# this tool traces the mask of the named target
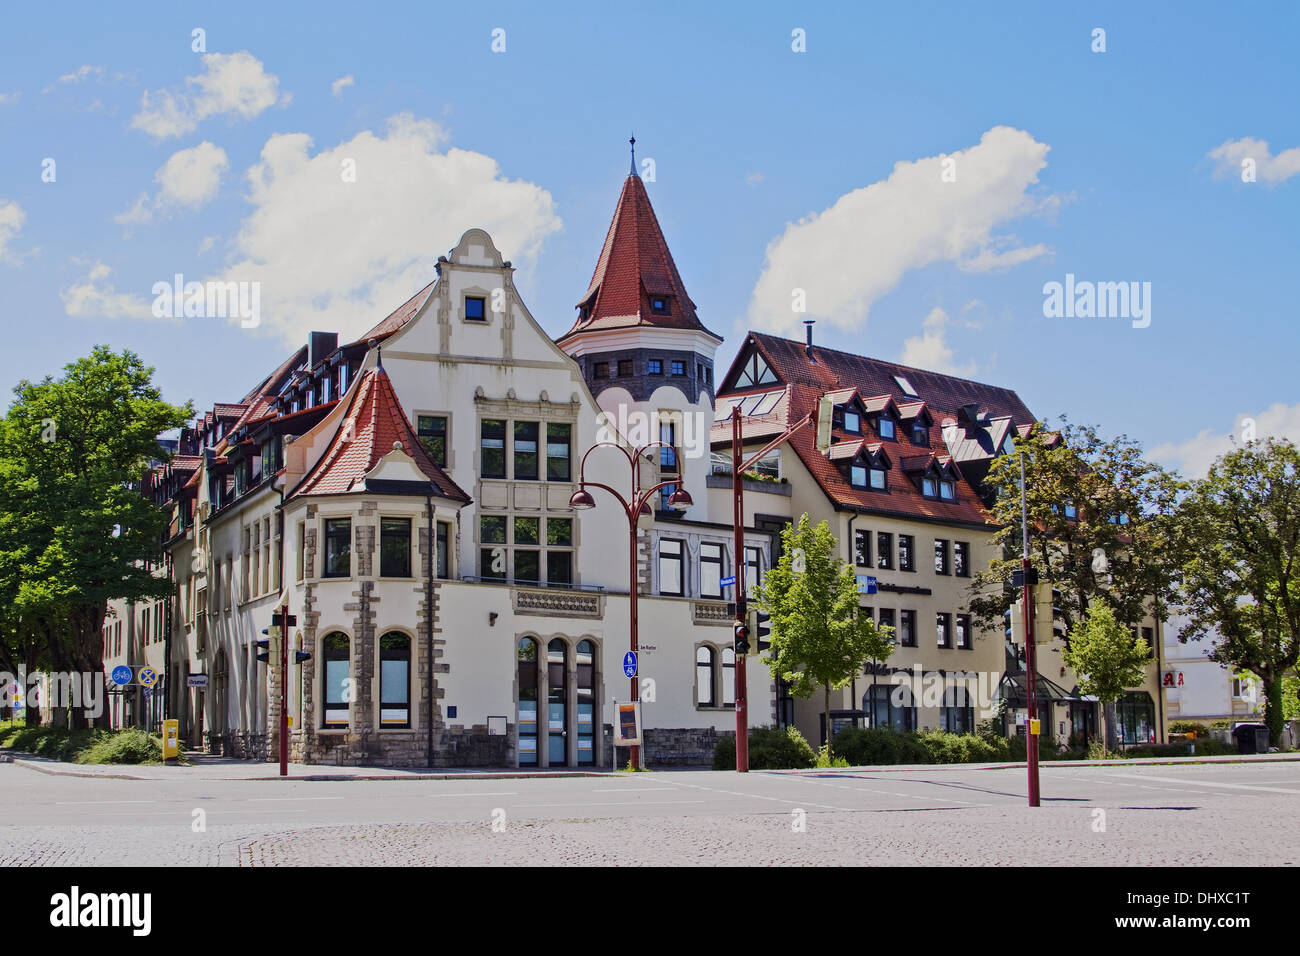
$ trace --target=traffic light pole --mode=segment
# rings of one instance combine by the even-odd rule
[[[734,635],[740,635],[745,625],[747,614],[743,554],[744,523],[741,448],[740,412],[738,405],[732,408],[732,457],[735,584],[736,590]],[[747,648],[736,647],[736,678],[735,699],[736,721],[736,772],[748,772],[747,663]]]
[[[1038,735],[1033,731],[1038,715],[1036,693],[1037,677],[1033,588],[1030,557],[1025,484],[1024,455],[1023,450],[1020,454],[1022,522],[1022,550],[1023,606],[1026,666],[1027,705],[1028,711],[1026,730],[1028,789],[1028,806],[1040,807],[1040,793]]]
[[[288,725],[287,704],[288,700],[287,689],[288,678],[289,608],[287,603],[281,606],[280,661],[280,744],[279,748],[280,766],[280,777],[286,777],[288,772]]]

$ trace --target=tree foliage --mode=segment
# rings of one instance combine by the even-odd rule
[[[1104,441],[1093,426],[1073,426],[1062,417],[1063,427],[1055,433],[1040,425],[1027,437],[1016,441],[1016,451],[1025,453],[1026,512],[1030,530],[1030,558],[1043,586],[1060,589],[1060,612],[1067,629],[1085,619],[1093,601],[1104,600],[1119,623],[1136,627],[1149,611],[1163,621],[1173,594],[1172,519],[1183,483],[1171,472],[1143,458],[1139,445],[1122,436]],[[993,496],[990,515],[999,526],[994,538],[1004,555],[974,576],[970,611],[982,627],[995,626],[1015,596],[1009,587],[1012,572],[1021,566],[1020,455],[1012,454],[995,458],[984,483]]]
[[[1067,645],[1062,655],[1066,665],[1078,672],[1080,689],[1083,694],[1096,696],[1103,704],[1111,705],[1130,687],[1142,683],[1152,650],[1142,638],[1134,639],[1130,630],[1118,622],[1112,609],[1104,600],[1096,599],[1090,606],[1084,620],[1076,622],[1071,628]],[[1109,726],[1111,708],[1107,706],[1107,721]],[[1114,728],[1107,726],[1107,738]]]
[[[796,524],[783,529],[783,554],[757,588],[756,603],[771,617],[771,645],[768,656],[762,658],[774,676],[789,682],[793,697],[809,698],[817,687],[824,688],[826,725],[829,738],[831,689],[844,687],[871,661],[886,661],[893,652],[892,628],[879,628],[869,615],[859,613],[859,599],[854,568],[837,557],[838,544],[826,521],[813,527],[805,513]]]
[[[1215,461],[1204,478],[1196,482],[1179,509],[1177,526],[1184,607],[1190,622],[1179,633],[1180,641],[1204,638],[1212,628],[1218,632],[1219,641],[1211,656],[1216,661],[1257,674],[1265,686],[1266,718],[1274,742],[1280,739],[1284,709],[1283,677],[1296,666],[1300,640],[1300,451],[1290,441],[1269,439],[1235,448]]]
[[[141,493],[141,481],[150,462],[165,457],[157,436],[186,422],[192,409],[167,404],[151,381],[152,371],[130,350],[117,354],[99,345],[89,355],[66,366],[62,377],[20,382],[14,389],[15,400],[0,423],[0,634],[9,663],[73,671],[102,671],[102,626],[107,601],[117,599],[140,600],[166,597],[171,583],[152,574],[148,565],[160,557],[159,547],[167,516]]]

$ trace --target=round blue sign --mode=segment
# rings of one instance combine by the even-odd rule
[[[637,668],[638,662],[636,652],[629,651],[625,656],[623,662],[623,667],[626,678],[634,678],[637,676]]]
[[[111,678],[114,683],[120,686],[126,686],[130,684],[132,679],[132,671],[130,667],[125,665],[119,665],[114,667],[111,673]]]

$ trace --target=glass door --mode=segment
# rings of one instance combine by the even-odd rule
[[[530,638],[524,638],[519,641],[517,650],[519,699],[517,720],[518,724],[518,762],[520,766],[538,766],[538,643]]]
[[[595,765],[596,761],[594,742],[595,738],[594,646],[591,641],[583,640],[577,644],[576,676],[577,764],[585,766]]]
[[[547,752],[548,766],[567,766],[567,666],[567,653],[565,641],[555,638],[548,644],[548,709]]]

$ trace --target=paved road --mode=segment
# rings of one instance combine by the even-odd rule
[[[1293,864],[1300,860],[1300,830],[1291,825],[1300,797],[1300,763],[1043,768],[1043,807],[1026,808],[1024,770],[948,769],[774,773],[679,772],[543,779],[319,781],[131,780],[55,777],[14,765],[0,765],[0,865],[196,864],[200,865],[616,863],[805,865],[918,863],[923,864]]]

